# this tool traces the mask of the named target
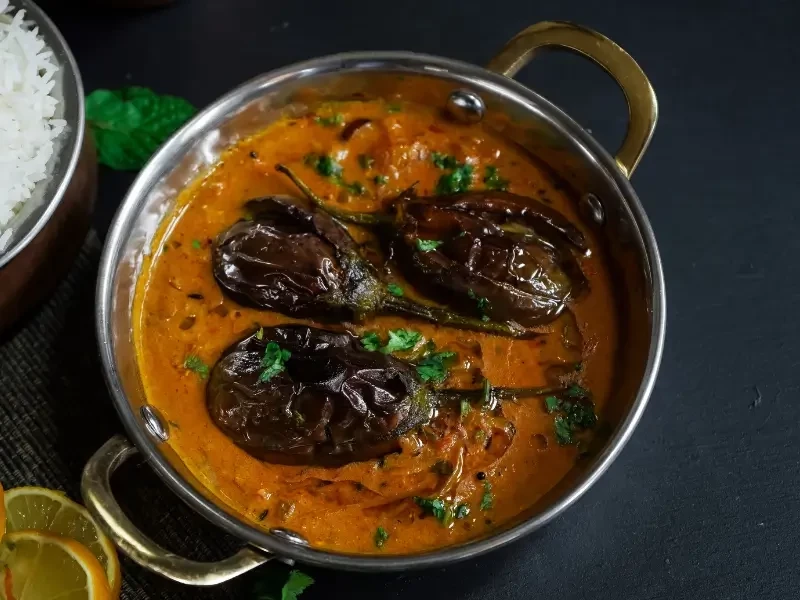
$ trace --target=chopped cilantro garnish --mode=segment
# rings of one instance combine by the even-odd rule
[[[460,415],[462,418],[469,414],[471,410],[471,406],[467,398],[462,398],[460,401]]]
[[[340,180],[339,184],[353,194],[359,196],[364,194],[366,190],[364,186],[360,181],[356,181],[349,183],[344,182]]]
[[[492,492],[492,484],[488,481],[484,481],[483,487],[484,491],[481,500],[480,505],[480,509],[485,511],[491,509],[493,506],[493,502],[494,500]]]
[[[554,428],[557,440],[560,445],[568,445],[573,442],[572,433],[572,429],[566,419],[562,415],[557,415],[554,420]]]
[[[433,152],[431,155],[431,159],[435,166],[440,169],[446,169],[450,170],[455,169],[459,166],[455,157],[451,155],[447,155],[437,152]]]
[[[369,332],[361,337],[361,341],[362,345],[366,350],[371,351],[378,351],[382,344],[380,338],[376,332]]]
[[[549,396],[545,398],[545,402],[546,408],[548,413],[551,413],[558,409],[561,403],[559,399],[553,396]]]
[[[374,537],[374,543],[377,548],[382,548],[389,539],[389,533],[382,527],[378,527],[375,532]]]
[[[470,509],[469,505],[465,503],[462,503],[456,506],[455,513],[455,519],[462,519],[466,517],[470,514]]]
[[[557,441],[561,445],[566,445],[574,443],[574,433],[594,426],[598,420],[594,410],[594,404],[591,400],[589,392],[578,385],[573,385],[564,392],[565,398],[560,398],[553,396],[545,397],[545,406],[548,413],[559,412],[554,419],[554,429]]]
[[[360,166],[363,170],[367,170],[371,168],[375,162],[373,158],[369,155],[365,154],[359,154],[358,157],[358,162]]]
[[[388,113],[396,113],[401,111],[402,109],[402,104],[398,102],[393,102],[388,104],[387,103],[386,109]]]
[[[429,252],[434,250],[443,244],[444,242],[437,240],[426,240],[417,238],[416,243],[417,249],[423,252]]]
[[[485,316],[485,312],[489,304],[488,298],[479,296],[471,289],[468,289],[468,297],[476,301],[476,304],[479,312],[481,313],[482,317]]]
[[[336,178],[340,177],[342,172],[342,166],[331,157],[327,155],[312,154],[307,154],[304,160],[305,163],[315,169],[321,176]]]
[[[567,389],[565,393],[568,397],[573,398],[588,398],[590,395],[588,391],[584,388],[576,384],[573,384]]]
[[[261,382],[267,382],[280,373],[285,370],[285,364],[291,356],[291,352],[282,348],[275,342],[269,342],[266,346],[260,365],[263,370],[260,375],[258,381]]]
[[[316,117],[315,122],[325,127],[333,127],[340,126],[344,124],[344,118],[342,114],[338,113],[328,117]]]
[[[424,498],[416,496],[414,498],[415,503],[422,508],[424,512],[432,515],[444,524],[448,519],[448,508],[445,502],[439,498]]]
[[[197,250],[199,250],[203,247],[200,241],[201,240],[193,239],[191,243],[192,247]]]
[[[395,283],[390,283],[387,285],[387,289],[390,294],[397,297],[402,297],[404,294],[403,288]]]
[[[485,169],[485,174],[483,181],[486,185],[487,189],[493,190],[506,191],[510,181],[499,176],[497,167],[489,165]]]
[[[449,373],[449,367],[457,356],[456,352],[448,351],[432,352],[427,355],[417,363],[416,368],[418,374],[423,381],[427,381],[435,383],[441,383],[446,380]]]
[[[467,191],[472,186],[473,167],[468,164],[460,164],[452,172],[442,175],[439,179],[436,188],[436,193],[442,195],[448,195]]]
[[[476,442],[480,443],[484,443],[486,439],[486,433],[483,429],[479,429],[475,431],[474,438]]]
[[[406,329],[395,329],[388,332],[389,338],[387,344],[383,347],[381,351],[386,354],[401,351],[410,350],[421,340],[422,334],[418,331]]]
[[[259,327],[259,328],[256,334],[256,338],[259,340],[263,340],[264,335],[264,331],[263,327]]]
[[[199,375],[201,379],[206,379],[209,374],[209,367],[204,363],[200,357],[194,354],[189,354],[185,359],[183,364],[184,368],[192,371]]]
[[[388,177],[385,175],[379,175],[381,174],[374,176],[373,180],[376,185],[381,186],[385,185],[388,181]]]

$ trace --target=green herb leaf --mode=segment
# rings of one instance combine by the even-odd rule
[[[590,398],[590,393],[586,389],[576,384],[573,384],[566,390],[565,395],[571,398]]]
[[[378,527],[375,532],[374,537],[374,543],[377,548],[382,548],[388,540],[390,536],[388,532],[382,527]]]
[[[194,354],[190,354],[185,359],[183,364],[184,368],[192,371],[199,375],[201,379],[206,379],[209,374],[209,367],[204,363],[200,357]]]
[[[285,370],[285,364],[291,356],[291,352],[282,348],[275,342],[269,342],[266,346],[260,365],[263,370],[258,379],[259,382],[267,382],[280,373]]]
[[[361,337],[361,341],[362,345],[366,350],[371,351],[378,351],[381,347],[382,343],[377,333],[373,332],[369,332]]]
[[[347,183],[343,181],[339,181],[339,184],[346,189],[352,194],[358,196],[364,195],[366,191],[365,187],[361,182],[357,181]]]
[[[492,484],[488,481],[484,481],[483,487],[484,491],[481,500],[480,505],[480,509],[485,511],[491,509],[493,506],[493,502],[494,500],[492,492]]]
[[[422,334],[418,331],[406,329],[395,329],[388,332],[389,338],[387,344],[383,347],[381,351],[386,354],[401,351],[410,350],[421,340]]]
[[[486,185],[487,189],[493,190],[506,191],[510,182],[506,179],[504,179],[499,176],[497,167],[489,165],[485,169],[485,174],[483,181]]]
[[[485,312],[488,307],[489,303],[488,299],[485,297],[478,296],[472,289],[468,289],[468,297],[472,299],[476,300],[477,309],[482,314],[480,315],[485,316]]]
[[[99,162],[115,170],[139,170],[160,145],[195,113],[196,109],[184,99],[167,95],[159,95],[149,89],[141,87],[128,87],[116,91],[98,89],[87,96],[85,104],[86,115],[97,149]]]
[[[418,374],[423,381],[427,381],[435,383],[441,383],[446,380],[449,374],[449,367],[457,356],[457,352],[447,351],[433,352],[429,354],[417,363],[416,368]]]
[[[298,570],[292,570],[287,581],[284,585],[281,591],[281,600],[297,600],[297,597],[302,594],[304,590],[314,583],[314,579],[306,574]]]
[[[429,252],[434,250],[440,246],[444,243],[443,241],[433,240],[426,240],[417,238],[416,243],[417,249],[423,252]]]
[[[264,335],[264,331],[263,327],[259,327],[259,328],[256,334],[256,338],[259,340],[263,340]]]
[[[548,413],[551,413],[558,409],[562,402],[557,398],[553,396],[549,396],[545,398],[545,402],[546,408]]]
[[[557,440],[560,445],[568,445],[573,442],[572,433],[572,428],[564,417],[559,415],[554,418],[554,428]]]
[[[465,503],[461,503],[456,507],[455,512],[455,519],[462,519],[466,517],[470,514],[470,509],[469,505]]]
[[[386,184],[388,181],[388,177],[384,175],[376,175],[373,179],[374,183],[378,186],[382,186]]]
[[[387,289],[390,294],[397,297],[402,297],[404,294],[403,288],[395,283],[390,283],[387,285]]]
[[[473,167],[467,163],[459,165],[450,173],[442,175],[437,182],[436,191],[437,194],[444,195],[466,192],[472,186]]]
[[[458,168],[458,163],[455,157],[451,155],[446,155],[442,153],[436,152],[432,152],[431,157],[432,162],[437,168],[450,170]]]
[[[471,410],[471,406],[469,400],[466,398],[462,398],[460,401],[460,416],[463,418],[469,414]]]
[[[369,155],[365,154],[358,154],[358,162],[360,166],[363,170],[367,170],[371,168],[375,162],[374,158]]]
[[[315,122],[325,127],[335,127],[340,126],[344,124],[344,118],[342,114],[338,113],[327,117],[315,117]]]
[[[330,156],[326,155],[312,154],[307,154],[304,160],[305,164],[309,165],[317,171],[317,173],[325,177],[337,178],[340,177],[343,169],[341,165]]]
[[[483,429],[479,429],[475,431],[474,438],[476,442],[480,443],[484,443],[486,439],[486,433]]]
[[[391,113],[396,113],[402,111],[402,104],[398,102],[395,102],[387,104],[386,109],[388,113],[393,114]]]
[[[444,524],[448,517],[448,512],[446,504],[441,498],[424,498],[416,496],[414,498],[415,503],[422,508],[424,512],[432,515],[440,521]]]
[[[483,401],[484,405],[489,406],[492,404],[492,385],[488,378],[484,378],[483,383]]]
[[[194,249],[199,250],[202,248],[202,245],[200,241],[196,239],[195,239],[193,240],[192,240],[191,244]]]

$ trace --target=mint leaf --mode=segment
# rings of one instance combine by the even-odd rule
[[[426,240],[417,238],[416,243],[417,249],[423,252],[429,252],[434,250],[443,244],[444,242],[436,240]]]
[[[139,170],[160,145],[182,125],[195,114],[196,109],[184,99],[167,95],[159,95],[145,87],[128,87],[118,90],[97,89],[86,97],[86,117],[97,148],[99,162],[115,170]]]
[[[276,342],[269,342],[266,346],[260,365],[263,370],[258,379],[259,382],[267,382],[280,373],[285,370],[285,364],[291,356],[291,352],[280,347]]]

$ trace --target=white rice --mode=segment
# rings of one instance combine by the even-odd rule
[[[13,234],[9,225],[12,219],[32,197],[36,183],[46,179],[48,172],[48,163],[54,151],[54,140],[65,128],[65,120],[54,118],[57,101],[51,94],[55,85],[54,76],[59,70],[52,53],[38,34],[38,28],[23,22],[25,11],[20,10],[13,14],[7,0],[0,0],[0,255],[4,250]]]

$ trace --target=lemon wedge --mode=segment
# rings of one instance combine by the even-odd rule
[[[120,566],[114,546],[97,525],[85,508],[72,501],[63,492],[37,487],[18,487],[6,491],[3,505],[6,516],[6,528],[9,535],[13,532],[32,531],[53,534],[74,540],[87,548],[105,572],[112,597],[118,597],[121,584]],[[29,598],[27,590],[24,598]]]
[[[35,531],[19,531],[6,534],[0,546],[0,566],[2,577],[0,588],[0,597],[9,600],[111,600],[112,596],[104,570],[96,558],[86,547],[74,540],[52,534]]]

